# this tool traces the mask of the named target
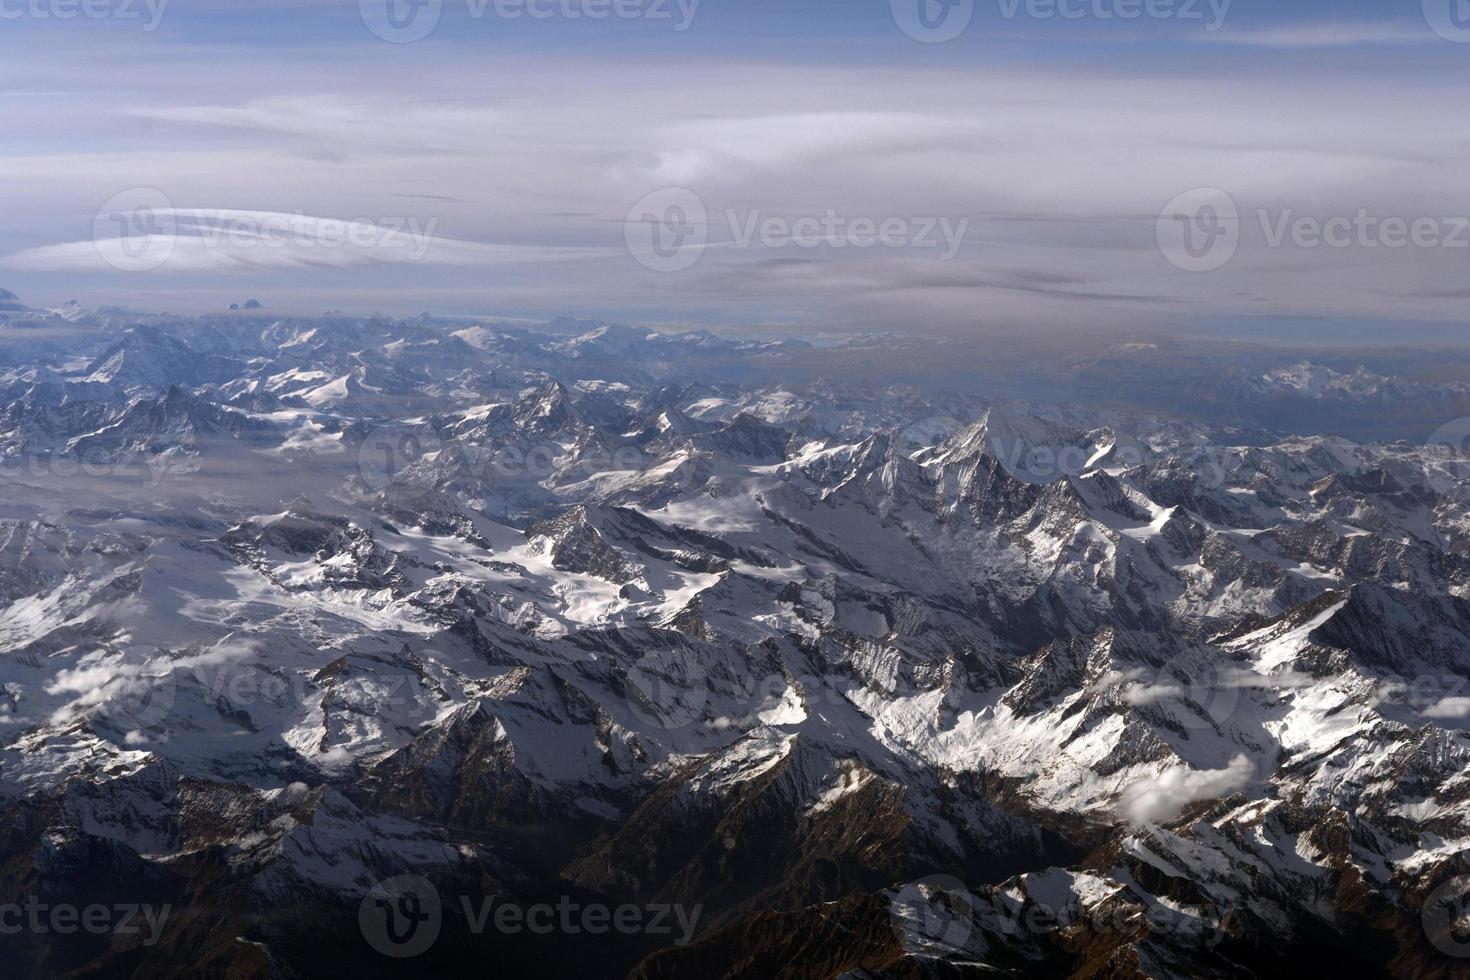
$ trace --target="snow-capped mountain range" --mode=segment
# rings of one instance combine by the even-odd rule
[[[1454,444],[1356,443],[1331,435],[1015,401],[825,373],[812,345],[565,322],[545,328],[372,319],[194,321],[22,308],[0,352],[0,803],[4,808],[0,903],[147,903],[173,910],[155,934],[0,933],[0,955],[15,976],[298,977],[333,975],[517,976],[557,969],[604,977],[1250,977],[1335,967],[1403,977],[1466,976],[1470,958],[1470,468]],[[480,902],[551,903],[678,908],[690,928],[543,936],[475,921]],[[436,939],[412,958],[363,924],[382,883],[406,879],[433,890]],[[1271,397],[1359,396],[1384,380],[1287,363],[1251,383]]]

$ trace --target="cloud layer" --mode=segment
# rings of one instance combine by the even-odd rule
[[[235,296],[248,276],[253,291],[347,308],[363,301],[410,311],[452,302],[465,311],[540,315],[574,310],[671,322],[775,324],[954,331],[1016,325],[1068,328],[1170,324],[1197,317],[1310,315],[1459,321],[1466,254],[1453,243],[1388,247],[1272,243],[1273,229],[1364,215],[1377,223],[1470,216],[1469,148],[1450,97],[1470,70],[1457,48],[1410,21],[1237,25],[1206,38],[1186,37],[1159,57],[1123,67],[1077,57],[1046,67],[951,55],[899,38],[858,57],[813,49],[776,63],[727,50],[699,51],[696,32],[612,59],[596,48],[530,56],[433,41],[398,47],[351,34],[352,44],[219,47],[198,39],[70,34],[44,48],[9,47],[0,70],[9,127],[0,137],[0,204],[10,217],[0,235],[0,264],[19,273],[4,284],[36,301],[140,295]],[[1222,190],[1239,214],[1230,261],[1203,272],[1181,267],[1159,236],[1184,230],[1160,215],[1173,199],[1198,187]],[[675,272],[651,267],[628,242],[634,204],[672,188],[698,195],[702,252]],[[967,230],[957,250],[924,250],[902,236],[868,248],[844,248],[846,237],[809,247],[763,235],[741,244],[730,229],[831,216],[850,226],[941,221]],[[147,228],[126,237],[95,230],[104,201],[143,190],[168,199],[168,260],[142,269],[126,252],[164,250]],[[323,227],[417,227],[423,234],[324,248]],[[250,240],[249,222],[293,222],[287,245]],[[649,226],[679,244],[678,209]],[[240,225],[223,245],[209,234],[219,220]]]
[[[1255,766],[1246,755],[1236,755],[1224,770],[1196,770],[1186,766],[1177,766],[1168,769],[1156,777],[1130,786],[1125,792],[1119,806],[1119,813],[1133,826],[1166,823],[1178,817],[1190,803],[1223,798],[1248,786],[1255,776]]]
[[[289,213],[210,209],[146,208],[99,214],[93,239],[22,250],[0,261],[5,267],[22,271],[89,271],[103,265],[119,272],[161,272],[183,274],[206,272],[266,272],[295,269],[332,270],[379,264],[488,265],[543,261],[571,261],[607,255],[610,250],[490,244],[463,241],[434,235],[437,218],[424,221],[415,216],[351,220]]]

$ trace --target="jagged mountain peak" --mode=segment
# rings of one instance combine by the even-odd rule
[[[1030,410],[921,386],[802,380],[812,360],[778,347],[645,336],[578,323],[551,337],[513,325],[280,317],[274,322],[116,321],[79,331],[78,349],[7,347],[0,377],[5,514],[0,518],[0,859],[20,875],[0,903],[140,881],[191,916],[154,948],[103,949],[96,969],[183,975],[216,965],[197,922],[220,923],[221,971],[257,976],[381,970],[357,918],[378,881],[428,881],[448,908],[577,894],[587,901],[705,906],[686,952],[643,958],[654,944],[607,948],[567,973],[665,976],[675,958],[695,976],[768,972],[954,974],[985,968],[1048,974],[1271,975],[1282,950],[1339,946],[1377,967],[1389,948],[1411,957],[1423,899],[1462,872],[1469,720],[1457,678],[1468,672],[1470,526],[1449,498],[1444,451],[1304,436],[1211,444],[1203,426],[1061,407]],[[519,972],[560,967],[559,952],[515,961],[502,934],[466,935],[451,915],[440,948]],[[1204,953],[1181,939],[1184,924],[1214,921],[1235,923]],[[131,461],[187,461],[187,475],[144,466],[151,484],[123,482]],[[620,342],[658,353],[629,365],[606,346]],[[363,950],[324,965],[315,947]],[[1031,928],[1046,907],[1065,928]],[[871,958],[837,961],[856,940]]]

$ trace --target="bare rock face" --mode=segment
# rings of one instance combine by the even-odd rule
[[[634,581],[639,577],[637,568],[608,544],[598,529],[590,523],[586,508],[579,505],[555,520],[531,526],[527,532],[532,552],[546,555],[557,570],[594,576],[619,585]]]
[[[0,959],[19,976],[458,976],[727,977],[1248,977],[1317,970],[1417,978],[1462,975],[1470,825],[1470,487],[1452,450],[1039,406],[1002,409],[970,395],[830,380],[796,383],[807,348],[563,322],[554,334],[418,320],[127,319],[62,310],[76,349],[17,342],[0,353],[0,907],[96,908],[100,931],[66,934],[46,926],[0,935]],[[1331,411],[1394,385],[1384,376],[1284,365],[1234,395]],[[625,908],[626,928],[587,929],[583,910]],[[541,906],[556,920],[549,933],[514,926]],[[117,929],[120,906],[137,906],[143,931]]]

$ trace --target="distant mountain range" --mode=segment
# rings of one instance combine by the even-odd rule
[[[997,395],[953,365],[922,378],[954,346],[888,337],[821,345],[564,321],[539,329],[417,319],[166,318],[70,309],[37,314],[0,295],[0,512],[0,906],[141,907],[160,914],[136,932],[0,931],[0,959],[17,975],[279,978],[339,975],[681,977],[1265,977],[1316,970],[1416,978],[1465,976],[1470,937],[1470,470],[1453,440],[1362,442],[1308,423],[1393,413],[1429,431],[1453,425],[1470,388],[1262,352],[1196,383],[1198,412],[1153,414],[1136,403],[1184,396],[1145,380],[1134,398],[1102,398],[1103,378],[1210,358],[1144,344],[1044,369],[1078,385]]]

